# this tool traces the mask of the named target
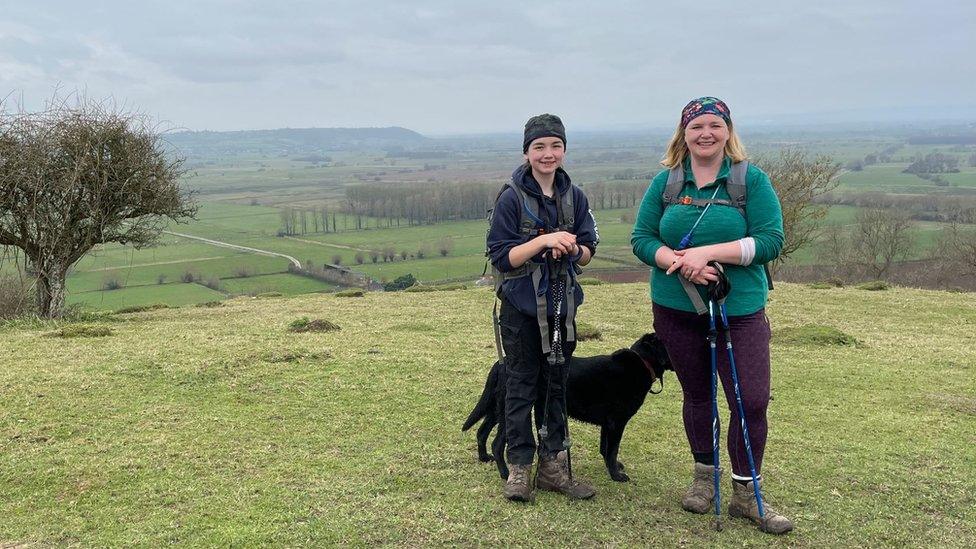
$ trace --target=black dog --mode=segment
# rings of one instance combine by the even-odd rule
[[[673,370],[664,346],[654,334],[645,334],[628,349],[620,349],[612,354],[589,357],[575,357],[571,360],[567,390],[568,414],[572,418],[601,427],[600,450],[611,478],[616,481],[628,481],[629,477],[623,472],[624,466],[617,459],[620,442],[627,423],[640,408],[655,382],[661,380],[665,370]],[[491,368],[481,397],[462,427],[462,431],[466,431],[480,420],[485,419],[477,431],[479,460],[483,462],[495,461],[500,475],[503,479],[508,477],[508,468],[504,458],[505,438],[505,372],[502,362],[496,362]],[[486,444],[490,433],[497,423],[498,429],[491,446],[494,456],[487,453]]]

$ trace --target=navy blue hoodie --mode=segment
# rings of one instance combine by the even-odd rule
[[[514,189],[506,188],[496,203],[487,240],[490,261],[502,274],[513,269],[508,257],[511,248],[529,241],[529,237],[519,233],[519,224],[521,219],[518,198]],[[582,190],[572,185],[569,176],[562,168],[557,168],[554,181],[555,187],[560,195],[573,191],[574,217],[574,226],[570,232],[577,236],[577,244],[587,247],[593,255],[599,242],[599,234],[586,197]],[[512,173],[512,180],[526,192],[529,200],[536,199],[540,205],[539,216],[550,224],[549,228],[557,226],[557,207],[554,198],[545,197],[527,165],[522,165]],[[530,275],[504,281],[501,294],[523,314],[536,317],[536,299]],[[548,291],[549,274],[543,254],[541,253],[529,260],[543,265],[543,280],[540,286],[540,293]],[[573,277],[577,306],[583,302],[583,291]],[[547,299],[549,316],[554,316],[553,299]]]

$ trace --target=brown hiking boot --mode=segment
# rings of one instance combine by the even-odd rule
[[[785,534],[793,529],[792,521],[774,510],[763,500],[764,517],[760,518],[752,480],[746,484],[733,482],[733,492],[731,501],[728,508],[729,516],[747,518],[754,522],[761,531],[773,534]]]
[[[510,472],[504,487],[503,493],[506,498],[513,501],[531,502],[534,498],[533,489],[529,481],[531,464],[524,465],[514,464],[509,465]]]
[[[687,511],[700,514],[704,514],[709,512],[714,504],[715,489],[714,478],[714,466],[704,464],[696,462],[694,465],[694,476],[692,484],[689,486],[681,502],[682,508]],[[721,469],[719,473],[721,476]]]
[[[573,499],[590,499],[596,494],[593,487],[575,478],[570,478],[567,451],[560,451],[555,457],[541,460],[536,479],[536,486],[541,490],[545,490],[559,492]]]

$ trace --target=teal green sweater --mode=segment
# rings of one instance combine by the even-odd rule
[[[706,212],[694,234],[693,247],[733,241],[748,236],[755,239],[755,257],[749,266],[727,265],[726,270],[732,289],[726,303],[728,316],[736,316],[754,313],[765,306],[768,294],[766,277],[762,265],[779,256],[784,241],[783,220],[780,204],[768,175],[751,163],[746,174],[747,198],[744,218],[735,207],[714,205]],[[651,297],[653,302],[666,307],[691,312],[696,311],[675,273],[668,275],[654,263],[655,252],[664,244],[674,249],[697,219],[703,208],[698,206],[675,204],[665,210],[662,197],[669,173],[667,169],[656,175],[641,203],[631,238],[634,254],[642,261],[651,266]],[[697,189],[688,158],[685,162],[685,185],[679,196],[690,195],[694,198],[712,198],[716,185],[720,185],[716,198],[729,199],[724,183],[729,177],[731,160],[726,158],[714,182]],[[704,297],[704,287],[699,287]]]

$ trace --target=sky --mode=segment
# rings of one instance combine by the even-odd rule
[[[125,109],[146,114],[169,128],[227,130],[315,127],[406,127],[430,136],[519,131],[528,117],[545,111],[561,115],[569,131],[674,127],[682,107],[695,96],[716,95],[729,103],[734,121],[766,124],[901,120],[976,121],[976,3],[971,0],[717,1],[676,2],[622,1],[338,1],[88,1],[0,0],[0,97],[6,110],[37,110],[56,93],[110,100]]]

